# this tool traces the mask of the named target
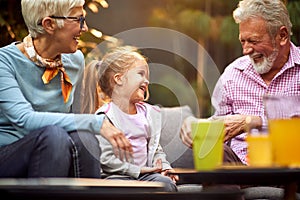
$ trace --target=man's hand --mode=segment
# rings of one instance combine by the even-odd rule
[[[242,133],[247,132],[249,131],[250,125],[252,129],[253,128],[261,128],[262,122],[261,118],[258,116],[238,115],[228,115],[224,116],[213,116],[212,119],[217,120],[223,120],[224,122],[225,128],[224,133],[225,131],[224,141],[228,141],[229,139],[233,138]],[[250,119],[250,122],[247,122],[246,118]]]
[[[192,122],[197,121],[197,118],[193,117],[194,116],[190,116],[186,118],[183,122],[182,127],[181,125],[180,137],[183,143],[190,148],[192,148],[192,143],[193,143],[192,139],[191,126]]]
[[[133,152],[132,147],[129,141],[121,131],[111,124],[107,118],[104,118],[100,132],[100,134],[110,142],[114,150],[115,155],[121,160],[123,161],[124,160],[130,162],[132,159],[132,154]]]
[[[237,115],[228,115],[224,116],[212,116],[211,118],[207,119],[198,119],[194,117],[190,116],[185,119],[181,128],[180,135],[180,137],[183,143],[187,146],[191,148],[193,143],[192,139],[191,126],[192,122],[195,122],[203,120],[223,120],[224,122],[225,127],[224,134],[225,134],[224,138],[224,142],[240,134],[248,131],[250,127],[248,126],[251,126],[251,128],[261,128],[262,124],[262,120],[259,116]],[[246,122],[247,117],[249,121],[249,117],[250,119],[250,124]]]
[[[188,116],[183,122],[182,127],[181,125],[180,137],[183,143],[190,148],[192,148],[193,141],[192,136],[191,128],[191,124],[194,122],[206,121],[210,119],[204,119],[196,118],[192,116]]]

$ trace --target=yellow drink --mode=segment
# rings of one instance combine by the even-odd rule
[[[252,134],[248,135],[246,140],[248,144],[248,153],[249,165],[252,166],[271,166],[272,164],[272,150],[270,138],[268,135],[265,134],[251,135]]]
[[[273,149],[274,163],[279,166],[300,167],[300,118],[293,118],[289,119],[275,119],[269,120],[269,128],[272,144]]]
[[[221,166],[223,162],[223,146],[224,126],[223,122],[217,121],[203,121],[192,124],[193,143],[193,151],[195,170],[210,170],[214,169],[218,166]]]

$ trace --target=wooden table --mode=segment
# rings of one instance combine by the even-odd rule
[[[40,191],[45,190],[53,189],[70,190],[74,189],[79,190],[89,189],[91,190],[96,188],[98,192],[105,193],[109,193],[117,191],[122,193],[123,192],[129,192],[127,193],[136,192],[159,192],[163,191],[163,187],[164,187],[163,183],[157,182],[135,181],[115,180],[97,179],[90,178],[92,179],[86,178],[30,178],[26,179],[0,179],[0,189],[22,189],[24,190],[33,188]]]
[[[300,181],[300,168],[278,168],[274,167],[266,168],[258,168],[243,166],[230,166],[228,167],[222,167],[218,169],[210,171],[198,171],[191,169],[174,169],[176,170],[175,174],[179,175],[180,181],[182,183],[198,184],[213,185],[223,184],[242,185],[252,185],[256,186],[267,185],[276,186],[274,185],[279,185],[284,187],[284,199],[296,199],[297,187]]]
[[[77,200],[97,200],[101,199],[106,200],[162,200],[170,199],[175,200],[186,200],[187,198],[190,200],[219,200],[220,198],[226,200],[237,200],[241,198],[243,194],[242,192],[237,190],[233,191],[219,190],[204,192],[185,193],[177,192],[162,192],[164,185],[158,182],[131,181],[127,180],[115,180],[93,179],[87,179],[79,178],[81,179],[69,178],[39,178],[35,179],[0,179],[0,195],[2,200],[6,199],[23,200],[64,200],[68,199]]]

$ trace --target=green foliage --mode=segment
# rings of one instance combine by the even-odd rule
[[[290,16],[291,21],[293,25],[292,31],[293,33],[292,37],[292,41],[298,45],[300,44],[300,10],[300,1],[291,1],[287,6]]]
[[[220,30],[220,41],[224,43],[224,44],[228,44],[232,43],[237,39],[239,34],[238,25],[235,23],[233,18],[231,17],[233,16],[227,16],[223,19]]]
[[[21,9],[20,0],[0,0],[0,31],[0,47],[8,44],[14,41],[19,41],[28,34],[27,29],[24,23],[22,16]]]
[[[186,9],[186,10],[181,11],[178,15],[178,26],[182,28],[181,31],[186,33],[190,36],[196,39],[200,37],[204,39],[208,38],[210,34],[210,27],[211,21],[210,23],[211,18],[209,15],[199,10]]]

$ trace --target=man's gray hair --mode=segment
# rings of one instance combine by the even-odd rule
[[[271,37],[275,37],[280,27],[284,26],[288,29],[287,30],[290,37],[292,34],[291,27],[292,29],[292,24],[290,20],[289,14],[286,7],[282,1],[280,0],[243,0],[241,1],[240,1],[238,6],[233,12],[233,17],[236,23],[239,23],[246,20],[250,18],[254,18],[259,17],[263,18],[266,22],[268,28],[269,34]]]

